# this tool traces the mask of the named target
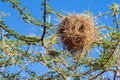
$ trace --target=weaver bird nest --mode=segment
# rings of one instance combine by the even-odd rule
[[[73,52],[86,50],[87,51],[89,49],[93,42],[96,34],[96,31],[94,22],[93,18],[88,15],[84,14],[73,14],[66,16],[61,22],[59,25],[58,34],[60,34],[61,38],[61,42],[62,41],[64,46],[69,52]]]

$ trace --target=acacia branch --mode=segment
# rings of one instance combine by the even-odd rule
[[[110,13],[106,13],[102,14],[102,13],[94,17],[95,20],[99,18],[100,17],[108,15],[110,15]]]
[[[116,80],[117,71],[116,73],[115,71],[114,75],[113,80]]]
[[[44,0],[43,4],[44,8],[43,18],[44,26],[43,24],[44,27],[41,39],[42,43],[43,46],[44,44],[44,42],[43,42],[45,35],[47,26],[45,25],[46,23],[46,6],[47,2],[48,1]]]
[[[107,72],[105,70],[101,72],[94,77],[88,80],[92,80],[96,78],[105,72]]]
[[[0,41],[2,41],[2,37],[3,33],[2,32],[2,28],[0,26]]]
[[[113,44],[114,47],[111,51],[109,56],[107,60],[105,62],[101,67],[104,67],[110,59],[114,53],[116,49],[119,44],[120,41],[116,41],[118,42],[114,45]]]
[[[67,64],[59,55],[58,57],[60,61],[67,69],[72,71],[72,68],[68,65]]]
[[[114,46],[114,47],[111,51],[111,52],[109,56],[103,65],[99,67],[104,67],[110,59],[114,53],[116,49],[119,44],[119,40]],[[92,80],[96,78],[105,72],[107,71],[105,70],[103,71],[94,77],[89,80]],[[98,67],[97,69],[99,69]],[[115,75],[116,75],[116,74],[115,73]]]
[[[62,77],[64,80],[68,80],[65,75],[61,73],[61,68],[57,63],[56,61],[53,61],[57,67],[59,69],[53,68],[56,66],[49,65],[49,63],[43,58],[42,54],[40,54],[41,58],[41,61],[39,61],[42,65],[46,66],[54,71],[58,73],[58,75]]]
[[[54,11],[47,11],[47,13],[55,14],[56,15],[60,18],[64,18],[64,14],[63,16],[61,13]]]
[[[62,73],[63,71],[60,66],[55,60],[54,62],[58,69],[57,68],[57,72],[61,75],[64,80],[68,80],[66,76]]]
[[[37,37],[31,37],[19,35],[18,33],[13,30],[9,30],[8,27],[9,26],[1,25],[0,23],[0,28],[4,29],[5,31],[9,33],[9,35],[11,35],[18,39],[32,44],[32,43],[36,43],[40,42],[41,39]]]
[[[17,11],[18,9],[19,14],[23,15],[23,19],[24,21],[28,21],[33,24],[37,26],[40,26],[45,27],[43,25],[45,24],[40,21],[36,21],[34,20],[35,18],[30,19],[28,14],[24,13],[24,11],[18,6],[19,5],[14,2],[16,1],[11,0],[7,1],[9,2],[13,5],[13,9],[14,7]],[[31,17],[31,16],[30,15],[30,17]]]
[[[117,15],[116,13],[113,17],[115,18],[116,30],[116,31],[120,31],[118,30],[119,26]]]

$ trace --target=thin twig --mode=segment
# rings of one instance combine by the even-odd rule
[[[117,19],[117,15],[116,13],[113,17],[115,18],[116,30],[117,31],[119,32],[118,27],[119,29],[118,17]]]
[[[14,8],[18,10],[19,14],[22,14],[24,17],[26,19],[31,23],[38,26],[45,27],[43,25],[45,24],[39,23],[34,22],[34,20],[29,19],[29,17],[26,13],[25,14],[21,8],[18,8],[20,7],[16,4],[15,3],[15,2],[11,0],[8,1],[14,6]],[[40,22],[40,21],[39,20],[39,22]]]
[[[44,7],[43,19],[44,25],[43,24],[44,28],[41,39],[42,45],[44,45],[44,42],[43,42],[45,35],[47,26],[46,25],[46,7],[47,1],[45,0],[44,1],[43,5]]]
[[[107,72],[105,70],[101,72],[94,77],[88,80],[92,80],[96,78],[105,72]]]
[[[63,73],[62,75],[61,73],[61,69],[59,65],[54,61],[54,62],[58,69],[54,68],[54,66],[49,65],[49,64],[44,58],[40,58],[43,60],[38,62],[42,63],[41,64],[46,66],[59,74],[64,80],[68,80]],[[41,56],[43,55],[41,54],[40,54]]]
[[[0,41],[2,41],[2,27],[0,27]]]
[[[58,63],[54,61],[54,62],[58,69],[57,70],[64,80],[68,80],[66,76],[65,75],[61,73],[63,71]]]
[[[67,64],[62,58],[58,56],[58,57],[61,62],[68,70],[72,70],[69,66],[68,64],[67,66]]]
[[[116,49],[119,44],[119,41],[116,45],[115,43],[113,50],[111,50],[110,56],[108,58],[105,62],[101,67],[104,67],[110,59],[114,53]],[[103,71],[94,77],[89,80],[92,80],[96,78],[105,72],[107,72],[105,70]]]
[[[110,59],[114,53],[116,49],[119,44],[120,41],[118,41],[116,45],[115,43],[113,50],[112,48],[110,55],[103,65],[101,66],[104,67]]]
[[[9,26],[3,25],[0,24],[0,27],[10,34],[11,35],[18,39],[29,43],[29,42],[32,43],[36,43],[41,41],[41,39],[36,37],[31,37],[20,35],[16,32],[13,30],[11,30],[7,27]]]
[[[60,18],[64,18],[64,15],[60,14],[59,12],[53,11],[47,11],[47,13],[51,13],[56,15]]]
[[[100,14],[94,17],[94,21],[95,20],[100,17],[103,16],[110,15],[110,13],[103,13],[105,14]]]
[[[116,80],[117,71],[114,71],[114,75],[113,80]],[[117,70],[117,65],[116,68]]]

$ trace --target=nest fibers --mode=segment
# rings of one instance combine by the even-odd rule
[[[61,21],[61,23],[59,25],[58,33],[59,33],[61,37],[61,41],[62,41],[65,48],[70,52],[76,52],[80,51],[83,52],[83,50],[88,51],[88,50],[92,44],[94,40],[96,34],[95,23],[93,19],[93,18],[88,15],[84,14],[72,14],[67,16]]]

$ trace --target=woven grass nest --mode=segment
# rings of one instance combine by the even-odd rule
[[[95,38],[96,32],[95,26],[95,22],[94,22],[93,18],[88,15],[84,14],[71,14],[67,16],[61,21],[61,23],[59,25],[58,34],[60,35],[61,39],[62,42],[66,50],[67,49],[70,53],[71,51],[71,53],[80,51],[83,52],[83,50],[88,51],[93,42]]]

